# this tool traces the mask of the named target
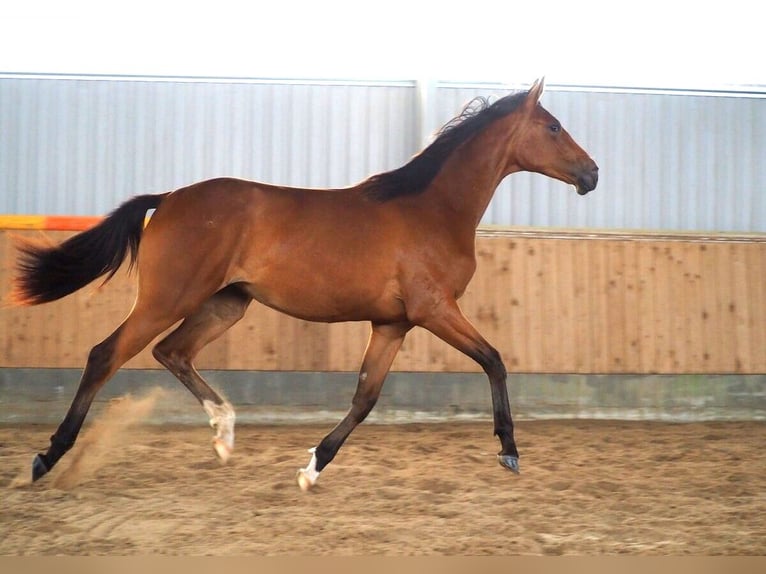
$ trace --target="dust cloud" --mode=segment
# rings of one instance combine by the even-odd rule
[[[155,387],[145,397],[135,398],[129,395],[112,400],[104,411],[83,433],[71,451],[52,472],[52,486],[64,490],[73,488],[86,479],[93,476],[97,471],[110,463],[115,450],[131,443],[131,427],[147,419],[164,390]]]

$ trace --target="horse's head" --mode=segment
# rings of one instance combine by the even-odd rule
[[[525,100],[514,115],[519,114],[522,118],[518,128],[517,136],[513,140],[514,145],[513,162],[523,170],[537,172],[575,186],[579,195],[584,195],[596,187],[598,179],[598,166],[593,160],[573,139],[561,125],[559,121],[538,103],[544,89],[544,79],[535,82],[527,94]]]

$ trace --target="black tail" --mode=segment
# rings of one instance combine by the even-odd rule
[[[122,204],[97,225],[70,238],[58,245],[47,245],[21,240],[17,246],[20,253],[11,301],[20,305],[35,305],[56,300],[75,292],[94,280],[108,273],[105,282],[112,278],[130,251],[130,268],[134,265],[147,211],[160,205],[167,194],[137,196]]]

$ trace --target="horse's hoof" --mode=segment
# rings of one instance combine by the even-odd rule
[[[32,482],[36,481],[49,472],[49,469],[43,457],[41,454],[37,454],[33,460],[32,469]]]
[[[233,449],[221,439],[217,438],[213,438],[213,448],[219,460],[222,464],[226,464],[230,457]]]
[[[298,469],[296,477],[297,481],[300,488],[303,492],[307,492],[313,487],[315,483],[308,474],[305,469]]]
[[[520,474],[519,463],[518,457],[510,455],[506,455],[500,454],[498,457],[498,461],[500,465],[516,474]]]

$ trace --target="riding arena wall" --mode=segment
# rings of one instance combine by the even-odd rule
[[[766,236],[570,232],[521,229],[481,230],[477,239],[477,273],[460,302],[466,315],[503,354],[509,371],[532,373],[766,373]],[[135,280],[122,271],[104,286],[99,282],[60,301],[36,307],[8,307],[3,310],[3,350],[0,367],[81,368],[89,348],[106,337],[129,311],[135,296]],[[370,331],[367,323],[320,324],[297,320],[255,304],[242,321],[201,352],[196,364],[203,369],[313,371],[356,371]],[[410,333],[394,363],[393,370],[424,372],[478,372],[477,364],[423,330]],[[15,257],[10,231],[0,232],[0,251],[4,262],[0,276],[3,293],[9,292]],[[126,368],[155,368],[157,364],[148,348],[127,364]],[[72,232],[46,232],[56,242]],[[16,236],[34,236],[40,232],[16,231]]]
[[[766,165],[754,155],[766,139],[766,97],[758,91],[704,92],[549,86],[542,101],[601,165],[599,189],[582,199],[561,184],[535,174],[515,174],[501,183],[477,236],[478,271],[461,302],[466,315],[501,352],[510,373],[509,388],[515,409],[530,416],[664,415],[766,418],[766,204]],[[360,82],[16,76],[0,76],[0,123],[7,145],[0,146],[0,256],[0,290],[8,294],[15,258],[11,236],[46,236],[55,242],[90,224],[133,194],[165,191],[210,177],[227,175],[287,185],[341,187],[401,164],[428,143],[430,135],[474,96],[500,95],[526,86],[429,82]],[[345,410],[369,331],[366,324],[316,324],[295,320],[255,304],[240,323],[202,352],[197,365],[238,404],[256,405],[267,420],[281,409]],[[89,349],[107,335],[129,311],[135,292],[135,281],[121,270],[106,286],[97,283],[61,301],[33,308],[3,307],[0,325],[0,399],[2,418],[59,416],[69,402]],[[373,418],[381,412],[488,413],[488,386],[475,364],[431,335],[416,329],[409,335],[397,359]],[[146,350],[126,365],[99,397],[109,399],[147,384],[176,385]]]

